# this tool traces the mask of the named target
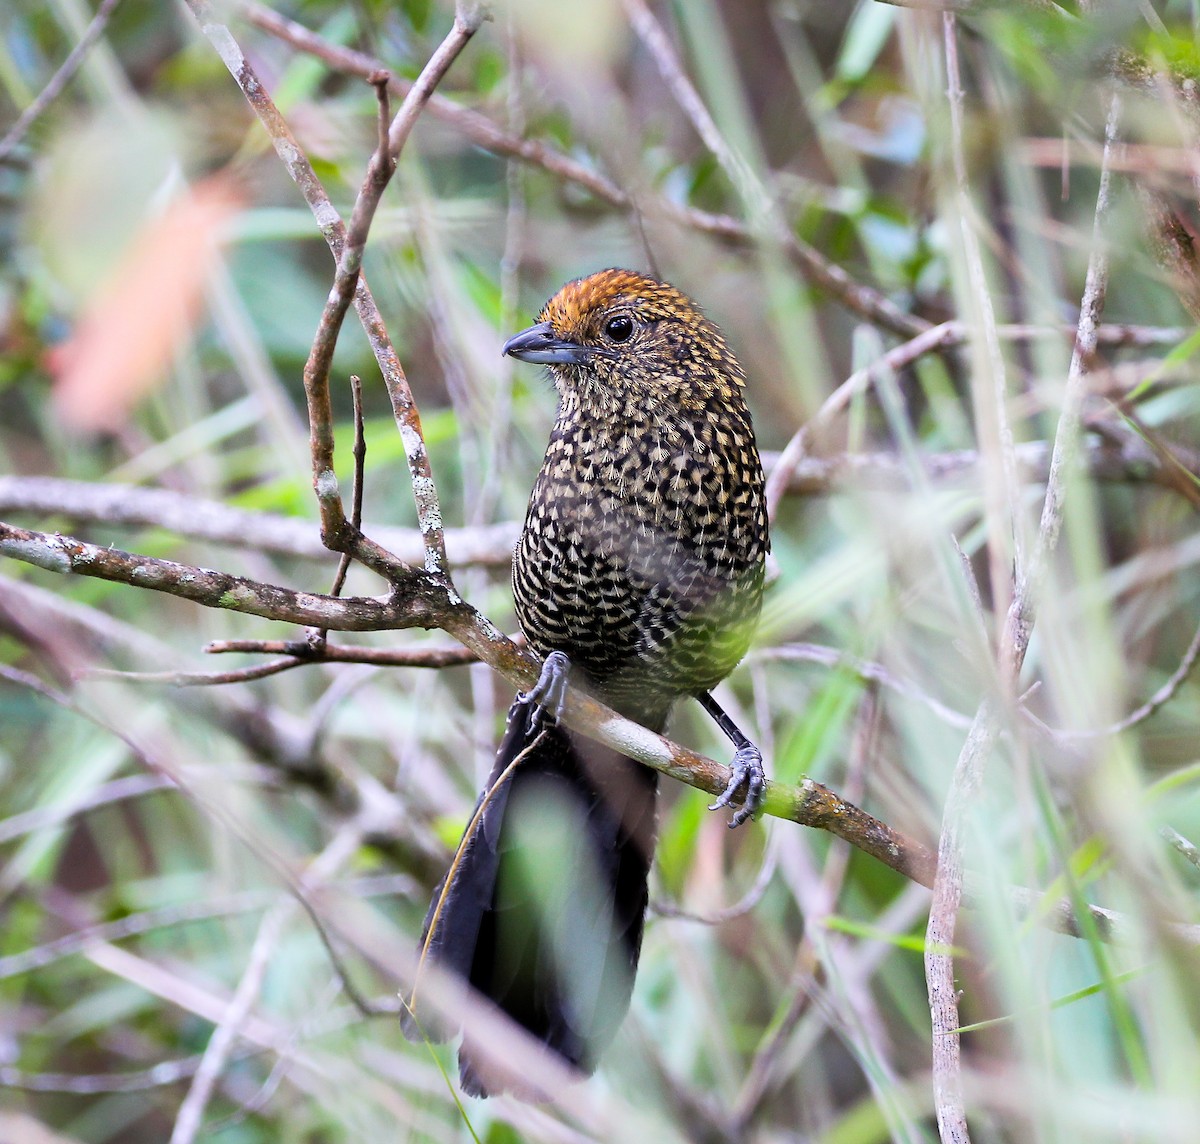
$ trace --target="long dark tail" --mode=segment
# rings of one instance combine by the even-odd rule
[[[424,958],[456,973],[570,1063],[590,1073],[628,1009],[641,943],[648,894],[647,879],[655,839],[657,774],[634,761],[537,716],[530,705],[519,700],[511,707],[496,762],[453,866],[435,893],[425,923]],[[474,1053],[469,1035],[458,1052],[463,1090],[477,1096],[509,1086]]]

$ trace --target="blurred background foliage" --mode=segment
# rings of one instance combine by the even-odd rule
[[[1021,687],[1037,687],[1000,742],[967,819],[974,906],[959,925],[968,1108],[977,1140],[1195,1141],[1200,1112],[1198,949],[1170,927],[1197,919],[1200,873],[1163,833],[1200,838],[1200,684],[1178,679],[1160,708],[1118,734],[1062,736],[1111,726],[1172,680],[1200,622],[1194,232],[1199,164],[1195,102],[1200,13],[1193,2],[980,5],[959,17],[970,205],[956,192],[941,14],[859,0],[679,0],[650,6],[679,73],[649,49],[638,3],[501,2],[442,83],[440,97],[620,188],[623,208],[549,162],[521,161],[430,108],[407,145],[372,232],[365,268],[419,403],[447,524],[464,529],[520,520],[553,415],[554,394],[538,371],[499,358],[499,347],[565,279],[613,264],[654,269],[695,296],[727,332],[748,373],[761,448],[778,452],[844,379],[931,322],[966,321],[965,345],[875,375],[807,444],[834,477],[782,499],[773,532],[777,571],[756,649],[721,693],[782,781],[819,778],[911,836],[933,843],[964,730],[996,670],[979,632],[995,632],[1008,588],[990,581],[977,391],[996,380],[981,337],[982,296],[963,254],[963,226],[978,234],[995,320],[1041,331],[1002,341],[1008,415],[1022,447],[1052,441],[1092,239],[1101,146],[1112,90],[1123,99],[1113,207],[1101,236],[1111,264],[1105,322],[1121,324],[1091,364],[1082,457]],[[292,637],[282,626],[6,560],[0,575],[0,1130],[3,1139],[290,1141],[409,1140],[932,1140],[929,1017],[920,955],[929,893],[820,833],[769,820],[731,835],[697,792],[667,783],[650,924],[632,1014],[595,1080],[559,1106],[455,1103],[445,1049],[405,1043],[394,1015],[428,899],[485,773],[511,691],[488,670],[319,665],[223,687],[184,687],[97,672],[223,671],[202,649],[210,639]],[[120,3],[71,84],[4,151],[0,183],[0,473],[140,488],[315,522],[300,377],[333,268],[314,221],[218,56],[184,5]],[[339,209],[349,210],[376,135],[370,86],[271,32],[260,7],[221,8]],[[2,515],[23,525],[313,591],[327,591],[334,563],[278,554],[251,532],[215,544],[196,529],[200,508],[155,525],[122,523],[69,485],[49,508],[0,475]],[[445,0],[298,0],[273,10],[412,79],[451,24]],[[404,454],[366,342],[351,317],[334,361],[343,482],[349,481],[349,373],[364,376],[368,526],[416,523]],[[0,132],[43,91],[94,15],[86,0],[10,0],[0,12]],[[1015,916],[1006,887],[1050,887],[1125,914],[1123,944],[1061,936]],[[455,573],[461,591],[507,631],[513,628],[504,545]],[[895,307],[891,325],[813,283],[797,238]],[[368,1020],[351,1006],[318,933],[291,893],[301,880],[359,990],[392,1012]],[[672,734],[721,759],[727,750],[696,712],[680,711]],[[1035,458],[1011,509],[1031,537],[1045,475]],[[410,632],[340,638],[374,646],[445,644],[445,637]],[[179,217],[171,207],[194,187],[218,188],[210,214]],[[97,313],[128,333],[98,349],[79,333]],[[678,78],[689,79],[712,122],[679,101]],[[980,584],[980,618],[953,537]],[[382,590],[360,569],[350,591]],[[122,353],[147,349],[137,378]]]

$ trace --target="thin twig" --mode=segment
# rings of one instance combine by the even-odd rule
[[[200,1064],[177,1114],[169,1144],[191,1144],[200,1130],[204,1113],[220,1076],[227,1064],[242,1025],[258,997],[285,926],[293,914],[295,902],[288,900],[277,904],[262,920],[237,988],[207,1045]],[[329,878],[338,867],[350,858],[361,842],[357,829],[351,826],[339,832],[297,881],[302,892]]]
[[[1177,667],[1159,689],[1147,700],[1121,719],[1102,728],[1083,730],[1058,730],[1046,728],[1055,739],[1070,741],[1114,736],[1128,730],[1149,718],[1174,696],[1193,670],[1200,656],[1200,628],[1198,628]]]
[[[227,640],[210,642],[204,649],[208,654],[239,653],[289,655],[312,662],[338,662],[368,664],[378,666],[441,668],[479,662],[478,654],[462,646],[399,648],[378,648],[343,645],[327,645],[317,653],[304,641]]]
[[[939,1133],[944,1144],[960,1144],[970,1141],[962,1092],[958,1000],[954,977],[953,942],[962,899],[964,832],[966,816],[982,778],[984,766],[1000,733],[1000,721],[993,702],[985,701],[980,707],[974,723],[961,750],[943,812],[943,824],[938,844],[937,874],[926,933],[924,960],[931,1020],[934,1091]]]
[[[353,407],[354,427],[352,504],[350,524],[355,531],[361,531],[362,521],[362,509],[366,450],[363,417],[361,380],[356,374],[350,378]],[[340,596],[344,587],[350,564],[350,557],[344,552],[339,560],[339,564],[330,593],[335,596]]]
[[[960,236],[970,286],[969,297],[975,306],[983,343],[971,370],[973,402],[984,461],[984,510],[990,583],[997,602],[997,614],[1007,610],[1011,588],[1009,566],[1016,562],[1018,587],[1024,555],[1020,537],[1011,433],[1005,415],[1007,396],[1004,365],[971,202],[965,155],[963,93],[958,65],[956,20],[950,12],[941,21],[950,119],[950,144]],[[958,1008],[952,949],[962,895],[963,823],[982,779],[985,763],[999,734],[1000,724],[994,701],[984,699],[958,758],[945,804],[938,848],[937,873],[926,935],[924,962],[932,1029],[932,1074],[936,1116],[941,1144],[970,1144],[962,1082]],[[1013,677],[1005,671],[1003,687],[1011,687]]]
[[[1200,469],[1193,459],[1187,459],[1179,447],[1167,444],[1158,432],[1147,424],[1133,409],[1129,408],[1130,402],[1123,400],[1114,403],[1123,418],[1153,453],[1166,484],[1190,502],[1195,509],[1200,509]]]
[[[134,774],[115,779],[80,794],[70,801],[41,806],[0,819],[0,844],[6,844],[26,835],[55,827],[100,807],[173,788],[174,784],[164,776],[152,774]],[[60,705],[68,700],[62,693],[47,693],[38,686],[40,682],[35,677],[5,665],[0,665],[0,677],[18,685],[31,688]]]
[[[1027,650],[1038,592],[1061,533],[1066,485],[1080,447],[1081,413],[1087,390],[1086,377],[1098,344],[1097,329],[1107,290],[1109,269],[1106,228],[1111,206],[1111,168],[1102,165],[1097,195],[1092,244],[1078,322],[1078,327],[1055,436],[1036,545],[1025,573],[1025,582],[1018,581],[1005,626],[1001,662],[1007,663],[1013,680],[1021,667]],[[1105,154],[1115,146],[1122,105],[1118,92],[1112,93],[1105,133]]]
[[[62,92],[74,77],[93,46],[103,33],[119,0],[102,0],[96,12],[78,42],[40,93],[24,110],[10,129],[0,141],[0,163],[4,162],[15,149],[35,121]]]
[[[759,904],[774,878],[777,865],[778,832],[772,832],[769,836],[757,873],[750,885],[737,901],[728,906],[702,913],[688,909],[674,902],[659,898],[651,901],[648,909],[658,916],[712,926],[721,925],[750,913]]]
[[[949,725],[965,730],[971,726],[971,717],[947,706],[914,683],[899,677],[881,664],[867,660],[833,647],[802,642],[759,648],[750,653],[750,658],[755,661],[771,661],[775,660],[813,663],[836,669],[847,670],[863,680],[882,685],[902,696],[925,706],[939,719]]]
[[[83,926],[59,938],[0,958],[0,980],[41,970],[64,958],[80,953],[99,943],[114,943],[165,928],[176,929],[184,924],[254,912],[265,908],[278,900],[279,892],[255,889],[226,896],[220,899],[189,900],[154,909],[140,911],[112,921]]]
[[[893,348],[876,361],[852,374],[829,395],[815,415],[788,442],[767,481],[765,494],[769,517],[773,519],[784,491],[789,485],[792,475],[807,453],[809,443],[814,434],[847,405],[854,396],[867,387],[877,376],[898,371],[927,353],[948,344],[961,335],[955,323],[944,323],[923,331],[901,345]]]
[[[265,909],[279,900],[279,891],[252,889],[230,894],[220,899],[186,900],[130,914],[112,921],[84,925],[63,936],[0,958],[0,980],[40,970],[63,959],[84,952],[96,943],[111,943],[163,929],[174,929],[186,924]],[[414,879],[404,874],[356,878],[351,881],[337,884],[337,888],[356,897],[386,896],[415,892]],[[157,780],[158,776],[139,775],[131,777],[141,780]]]
[[[353,533],[361,533],[366,449],[363,415],[361,379],[356,375],[350,377],[354,424],[352,504],[350,526]],[[330,594],[336,597],[341,595],[351,563],[351,555],[342,551]],[[318,628],[310,630],[306,642],[315,650],[323,650],[329,633],[323,629]],[[386,146],[386,112],[387,108],[386,89],[380,86],[380,123],[381,145]],[[285,670],[295,664],[285,664],[278,670]]]
[[[61,1093],[80,1095],[122,1094],[144,1092],[176,1084],[193,1076],[201,1063],[201,1053],[184,1058],[159,1061],[149,1068],[125,1073],[73,1074],[54,1072],[34,1072],[5,1065],[0,1067],[0,1088],[39,1093]],[[253,1056],[263,1051],[261,1047],[247,1047],[234,1056],[236,1060]]]
[[[293,657],[288,657],[225,672],[196,672],[176,671],[142,672],[105,668],[88,668],[76,673],[79,679],[108,679],[141,684],[158,684],[179,687],[218,686],[251,682],[281,673],[314,661]]]
[[[367,454],[361,377],[352,374],[350,379],[353,408],[354,430],[354,441],[352,451],[354,466],[352,492],[351,523],[354,528],[361,530],[363,503],[365,487],[365,463]],[[341,584],[333,594],[340,594]]]

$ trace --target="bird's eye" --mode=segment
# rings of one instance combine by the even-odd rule
[[[625,342],[632,336],[634,328],[633,320],[626,315],[619,315],[611,318],[604,324],[604,333],[611,340],[617,342]]]

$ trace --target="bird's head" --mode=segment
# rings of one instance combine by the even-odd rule
[[[502,352],[523,361],[547,365],[564,400],[575,398],[591,409],[619,409],[631,403],[699,410],[716,400],[740,400],[745,375],[716,326],[705,317],[694,302],[674,287],[630,270],[608,269],[568,283],[543,307],[537,324],[507,340]]]

